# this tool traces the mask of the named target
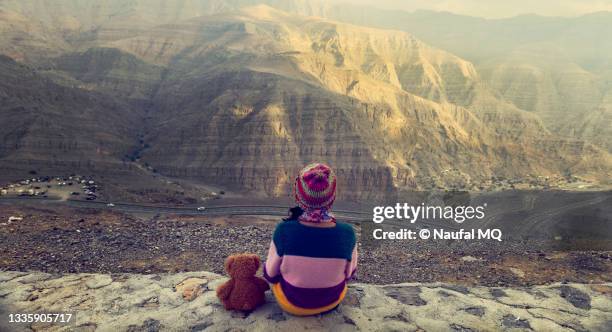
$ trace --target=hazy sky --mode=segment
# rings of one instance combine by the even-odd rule
[[[417,9],[427,9],[441,11],[447,11],[459,14],[491,18],[507,17],[532,13],[547,16],[575,16],[598,11],[612,11],[612,0],[335,0],[338,2],[346,2],[372,5],[380,8],[391,9],[401,9],[409,11],[413,11]]]

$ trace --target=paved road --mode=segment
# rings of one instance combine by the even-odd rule
[[[44,204],[65,205],[70,207],[104,209],[126,212],[162,214],[198,215],[211,216],[236,215],[254,215],[277,216],[286,216],[288,211],[288,206],[262,205],[238,205],[216,206],[207,206],[205,210],[200,211],[195,207],[179,207],[152,205],[129,203],[118,203],[113,202],[113,206],[107,205],[111,202],[97,201],[91,201],[71,200],[63,201],[58,199],[50,198],[16,197],[6,197],[0,199],[0,203],[5,204],[30,204],[33,202]],[[340,219],[350,222],[358,222],[371,220],[371,215],[361,212],[341,210],[334,210],[335,215]]]
[[[69,207],[103,209],[133,213],[169,214],[215,216],[244,215],[267,216],[287,216],[288,210],[288,206],[264,205],[246,205],[206,206],[205,210],[199,211],[196,206],[190,207],[165,206],[129,203],[112,202],[113,206],[109,206],[110,202],[100,201],[66,200],[66,201],[56,198],[31,197],[25,196],[23,197],[4,197],[0,198],[0,204],[20,204],[25,205],[36,202],[37,204],[62,205]],[[363,222],[372,222],[372,214],[367,212],[359,211],[353,211],[334,209],[333,213],[339,220],[355,224]],[[417,224],[407,224],[402,221],[385,221],[385,225],[391,225],[398,227],[420,228],[426,225],[425,227],[441,227],[451,230],[459,230],[461,226],[446,222],[422,220]]]

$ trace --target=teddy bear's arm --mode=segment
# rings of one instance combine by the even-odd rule
[[[257,284],[258,288],[265,292],[265,291],[269,290],[269,286],[267,282],[264,279],[258,278],[256,276],[255,280],[256,284]]]
[[[235,280],[231,279],[230,280],[218,287],[217,292],[216,290],[217,296],[221,299],[227,299],[230,295],[234,285],[234,281]]]

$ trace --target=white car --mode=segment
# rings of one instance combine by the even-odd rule
[[[109,207],[113,207],[116,205],[112,203],[108,203],[107,206]]]
[[[199,207],[198,206],[197,211],[204,211],[206,208],[203,206]]]

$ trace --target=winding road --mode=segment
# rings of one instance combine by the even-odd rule
[[[545,192],[509,193],[493,194],[475,199],[471,204],[483,204],[489,201],[486,218],[478,224],[456,224],[442,220],[421,220],[416,224],[408,224],[400,220],[386,220],[384,225],[403,228],[407,227],[414,228],[440,228],[455,230],[477,227],[502,228],[505,233],[516,235],[552,234],[560,221],[584,214],[584,209],[594,212],[579,224],[589,229],[598,229],[605,234],[609,234],[611,192],[578,193]],[[288,205],[213,205],[218,202],[209,202],[204,210],[198,210],[197,206],[166,206],[135,203],[96,201],[68,200],[52,197],[25,197],[5,196],[0,198],[0,204],[9,205],[52,205],[76,208],[85,208],[133,213],[186,215],[199,216],[226,216],[239,215],[287,217]],[[334,213],[339,220],[355,224],[372,222],[372,212],[334,209]],[[577,224],[570,224],[577,228]]]
[[[4,197],[0,199],[0,204],[26,204],[35,202],[38,204],[48,204],[61,205],[78,208],[88,208],[112,210],[117,211],[135,213],[170,214],[211,216],[238,215],[281,216],[287,216],[288,206],[264,205],[237,205],[215,206],[208,206],[203,210],[197,210],[197,207],[179,207],[112,202],[113,206],[108,206],[111,202],[99,201],[63,200],[54,198],[14,197]],[[334,210],[334,214],[340,219],[345,221],[354,223],[371,220],[371,215],[367,213],[361,212],[342,210]]]
[[[59,205],[76,208],[84,208],[101,209],[131,213],[170,214],[183,215],[216,216],[248,215],[255,216],[279,216],[283,217],[287,216],[288,210],[288,206],[272,205],[244,205],[206,206],[205,210],[198,210],[196,206],[186,207],[180,207],[114,202],[109,206],[111,202],[101,201],[63,200],[56,198],[31,197],[25,196],[23,197],[4,197],[0,198],[0,204],[14,204],[27,205],[33,203],[47,205]],[[333,213],[340,221],[356,224],[364,222],[372,222],[372,213],[334,209]],[[399,227],[422,228],[424,224],[430,227],[438,227],[442,226],[447,229],[457,230],[460,228],[450,223],[441,224],[440,222],[422,220],[417,224],[407,224],[401,221],[386,221],[385,224],[392,226]]]

